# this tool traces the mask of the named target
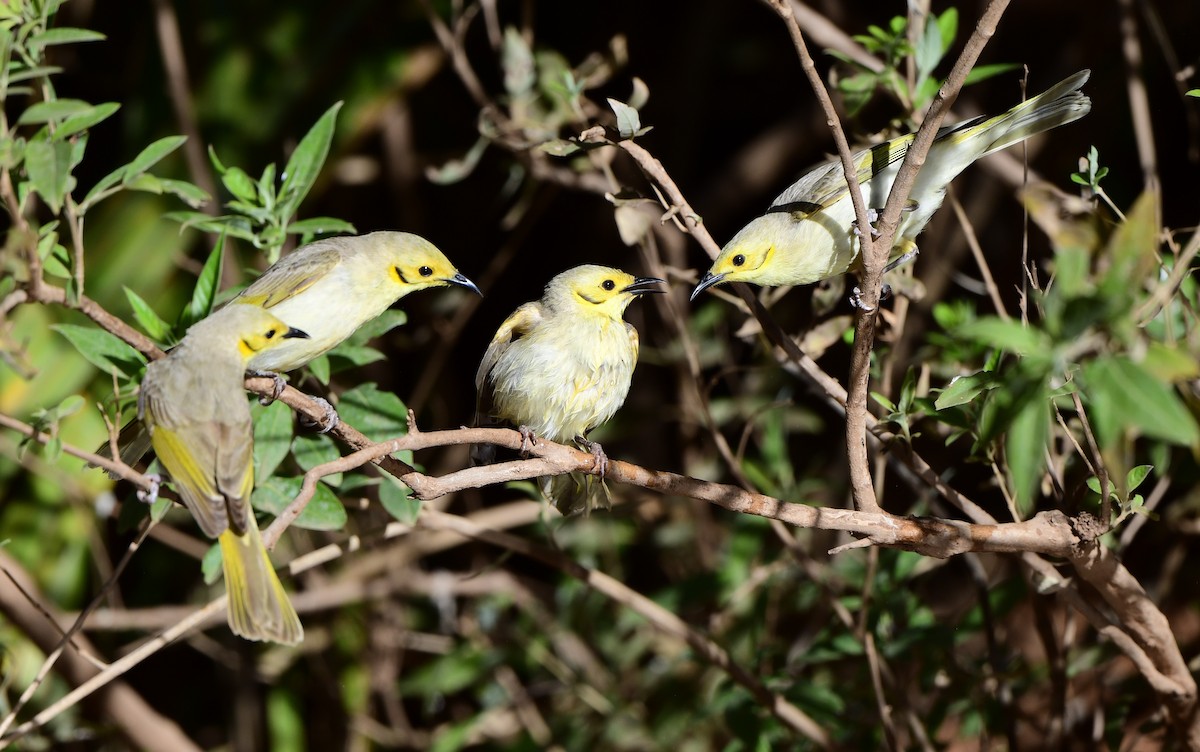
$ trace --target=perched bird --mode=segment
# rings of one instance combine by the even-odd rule
[[[207,536],[219,538],[229,602],[228,619],[232,632],[250,640],[267,640],[288,644],[297,643],[303,638],[302,626],[268,558],[250,503],[254,481],[252,420],[244,389],[245,366],[253,357],[307,338],[305,331],[292,328],[258,306],[227,305],[191,327],[182,341],[166,357],[149,364],[140,388],[137,408],[159,460],[174,481],[184,504]]]
[[[503,322],[488,348],[476,374],[477,400],[476,425],[512,424],[528,436],[533,434],[556,442],[573,441],[595,454],[600,477],[576,474],[541,479],[542,493],[564,513],[588,510],[608,500],[602,479],[607,460],[599,444],[586,439],[588,432],[609,420],[626,400],[638,354],[640,340],[634,327],[622,319],[623,313],[636,296],[664,291],[656,287],[664,280],[634,276],[609,266],[583,265],[557,275],[548,284],[540,301],[523,304]],[[471,451],[474,464],[486,464],[494,459],[495,447],[477,444]]]
[[[262,307],[287,324],[307,332],[310,338],[289,340],[281,346],[255,353],[248,363],[249,370],[276,373],[295,370],[341,343],[363,324],[376,317],[401,297],[426,288],[458,285],[479,293],[477,286],[459,272],[438,248],[420,236],[403,232],[382,231],[359,236],[338,236],[312,242],[282,257],[230,302]]]
[[[288,325],[308,333],[308,338],[290,339],[252,355],[246,367],[253,375],[269,376],[275,379],[275,398],[286,385],[280,373],[295,370],[340,344],[364,323],[376,317],[397,300],[417,290],[456,284],[481,294],[476,285],[460,273],[436,246],[415,234],[385,231],[359,236],[339,236],[312,242],[281,258],[229,303],[260,306]],[[124,427],[118,440],[121,460],[132,466],[150,449],[149,439],[137,423]],[[335,409],[321,397],[313,397],[324,408],[323,431],[331,430],[339,422]],[[107,443],[96,451],[107,453]]]
[[[856,219],[841,160],[833,160],[813,168],[776,198],[766,213],[751,220],[725,246],[692,293],[692,298],[711,286],[727,282],[746,282],[766,286],[811,284],[860,267]],[[1089,112],[1092,102],[1079,90],[1091,73],[1085,69],[1001,115],[989,118],[984,116],[940,129],[916,178],[891,251],[889,269],[917,254],[915,240],[942,202],[949,182],[977,159],[1046,130],[1076,120]],[[909,134],[860,151],[853,156],[866,207],[878,210],[884,206],[901,163],[915,135]]]

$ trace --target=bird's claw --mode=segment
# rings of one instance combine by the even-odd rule
[[[314,396],[310,398],[320,407],[323,412],[323,416],[319,419],[315,420],[306,415],[301,414],[301,421],[306,426],[315,426],[320,428],[319,432],[323,434],[327,433],[336,427],[340,423],[340,419],[335,409],[329,401],[323,398]]]
[[[521,437],[521,444],[520,451],[523,455],[528,453],[532,447],[536,444],[536,436],[533,430],[527,425],[521,424],[517,429]]]
[[[577,437],[576,442],[586,450],[590,452],[594,459],[593,471],[600,479],[604,478],[607,472],[608,464],[608,460],[607,456],[599,442],[591,441],[581,437]]]
[[[861,310],[868,313],[874,311],[874,307],[869,306],[862,301],[861,292],[860,287],[856,286],[853,289],[849,298],[849,303],[853,308]]]
[[[879,237],[880,231],[874,226],[880,216],[880,210],[873,208],[867,208],[867,220],[870,227],[870,233],[873,239]],[[856,221],[852,226],[852,234],[857,237],[862,236],[858,225]]]
[[[867,305],[862,301],[860,288],[856,285],[852,290],[849,300],[850,305],[854,308],[859,309],[867,313],[872,312],[875,308]],[[885,283],[881,286],[879,300],[881,302],[885,301],[892,297],[893,289],[890,284]]]
[[[160,475],[156,474],[148,474],[144,477],[150,482],[150,488],[145,490],[139,489],[136,493],[136,498],[140,501],[146,504],[151,505],[155,503],[157,499],[162,479]]]
[[[267,406],[271,404],[280,397],[287,385],[286,379],[280,374],[272,371],[256,370],[249,370],[246,375],[257,377],[272,378],[273,384],[270,396],[261,395],[258,400],[260,405]]]

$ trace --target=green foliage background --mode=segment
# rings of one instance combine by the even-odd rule
[[[54,95],[121,108],[87,131],[86,153],[73,171],[75,201],[153,144],[162,144],[162,162],[114,178],[128,187],[86,209],[86,295],[162,342],[269,261],[319,230],[405,229],[431,238],[487,295],[479,304],[456,289],[419,294],[312,370],[300,389],[337,396],[341,416],[378,441],[403,431],[406,406],[426,430],[470,423],[475,365],[500,320],[567,266],[601,262],[648,274],[646,253],[623,243],[610,201],[537,174],[543,142],[556,154],[590,121],[626,128],[663,163],[720,242],[833,146],[781,24],[760,2],[496,3],[501,26],[525,26],[534,43],[503,33],[494,49],[478,16],[464,38],[482,88],[502,104],[518,132],[496,135],[438,43],[421,3],[177,3],[195,127],[222,167],[215,186],[225,224],[190,213],[192,173],[172,137],[184,130],[171,101],[154,22],[164,3],[65,3],[53,25],[101,32],[105,39],[52,47]],[[927,289],[881,342],[877,389],[888,422],[952,483],[1000,518],[1047,509],[1100,514],[1099,485],[1052,417],[1054,407],[1078,436],[1072,392],[1078,387],[1109,467],[1122,523],[1111,542],[1171,620],[1185,659],[1197,655],[1197,482],[1197,290],[1190,271],[1171,300],[1151,301],[1153,285],[1173,262],[1159,228],[1185,246],[1196,227],[1197,102],[1176,91],[1168,48],[1183,65],[1198,61],[1194,4],[1164,2],[1141,20],[1162,202],[1145,200],[1117,36],[1118,8],[1045,3],[1012,6],[983,62],[1028,65],[1031,94],[1087,66],[1092,114],[1050,134],[1029,164],[1064,192],[1093,145],[1106,172],[1098,187],[1129,219],[1121,225],[1106,204],[1046,235],[990,173],[975,167],[955,183],[1010,313],[1017,311],[1022,240],[1053,285],[1031,305],[1032,328],[997,319],[948,205],[925,232],[914,275]],[[310,517],[275,549],[277,563],[360,533],[368,545],[294,582],[297,592],[364,588],[334,607],[301,612],[309,638],[297,651],[241,645],[222,626],[165,650],[126,678],[202,747],[520,749],[748,749],[803,747],[745,688],[628,610],[555,570],[480,543],[444,542],[426,530],[384,542],[376,534],[394,518],[411,522],[419,507],[390,479],[358,473],[326,479]],[[1067,748],[1090,749],[1096,717],[1105,742],[1163,738],[1157,698],[1143,679],[1063,601],[1037,592],[1013,558],[975,554],[939,562],[901,551],[825,553],[845,540],[829,532],[796,530],[790,552],[765,520],[615,485],[615,510],[569,521],[523,511],[502,526],[613,576],[711,635],[748,671],[816,719],[841,745],[869,750],[887,744],[866,652],[879,651],[883,691],[898,727],[921,726],[937,747],[983,737],[986,748],[1032,748],[1051,737]],[[664,308],[641,303],[629,313],[642,335],[642,358],[626,408],[600,436],[612,457],[712,480],[748,483],[783,500],[835,507],[849,504],[841,415],[803,382],[782,370],[729,302],[706,295],[685,313],[704,378],[695,393],[682,339]],[[0,431],[0,541],[59,609],[82,609],[130,541],[130,519],[144,513],[129,487]],[[99,405],[128,407],[139,359],[101,339],[74,347],[68,333],[96,326],[63,306],[21,305],[0,327],[0,413],[54,426],[58,440],[90,450],[107,436]],[[877,3],[848,2],[822,8],[840,28],[895,64],[899,77],[868,75],[842,62],[835,72],[859,135],[907,122],[905,106],[926,101],[979,11],[961,6],[957,38],[942,14],[936,42],[906,48]],[[106,605],[114,610],[203,603],[219,591],[199,565],[209,548],[178,509],[166,517],[186,538],[145,544]],[[279,404],[257,410],[257,507],[276,510],[295,494],[297,475],[345,448],[296,427]],[[840,379],[848,366],[846,293],[840,283],[763,295],[787,331],[811,330],[805,346]],[[0,619],[5,712],[39,667],[41,654]],[[611,149],[549,161],[562,174],[598,175],[602,163],[631,194],[654,197],[640,173]],[[72,737],[118,748],[122,739],[105,723],[73,710],[27,742],[40,749]],[[1017,72],[995,70],[960,96],[960,112],[999,112],[1018,101]],[[926,490],[889,471],[880,497],[892,513],[949,514]],[[530,486],[465,491],[446,502],[454,513],[479,513],[530,498]],[[310,156],[312,190],[287,193],[298,143],[327,130],[329,157]],[[683,270],[708,267],[697,245],[665,239],[656,241],[670,266]],[[464,449],[424,452],[414,460],[433,474],[465,467]],[[87,634],[107,656],[145,632],[94,630]],[[696,393],[737,455],[736,472],[717,452]],[[911,57],[918,85],[900,100],[878,92],[903,77]],[[6,295],[22,268],[11,241],[1,257]],[[634,103],[641,123],[616,120],[604,98]],[[97,358],[124,362],[121,401]],[[17,123],[31,99],[9,93],[4,116]],[[45,229],[58,207],[44,195],[34,221]],[[65,689],[55,679],[32,702],[42,708]],[[513,709],[533,706],[545,730]],[[1155,517],[1136,514],[1154,496]]]

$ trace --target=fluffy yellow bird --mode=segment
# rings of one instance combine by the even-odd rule
[[[289,645],[303,639],[302,626],[270,562],[249,501],[254,482],[252,420],[243,385],[247,363],[256,356],[307,338],[305,331],[290,327],[258,306],[228,305],[191,327],[182,341],[164,358],[149,364],[138,396],[138,410],[158,458],[175,483],[184,504],[207,536],[219,538],[229,602],[228,619],[231,631],[249,640],[268,640]]]
[[[459,272],[438,248],[420,236],[403,232],[384,231],[358,236],[341,236],[315,241],[299,248],[278,260],[231,302],[262,307],[287,324],[307,332],[310,338],[290,340],[282,345],[253,354],[248,363],[249,370],[278,373],[294,370],[335,347],[406,294],[429,288],[459,285],[480,294],[476,285]]]
[[[637,296],[664,291],[656,287],[664,280],[634,276],[614,268],[586,264],[559,274],[549,282],[540,301],[523,304],[503,322],[488,348],[476,374],[477,400],[476,425],[516,425],[526,436],[533,434],[556,442],[573,441],[594,453],[600,478],[576,474],[541,479],[542,493],[564,513],[586,511],[608,500],[602,479],[607,460],[599,443],[587,441],[588,432],[609,420],[626,400],[638,354],[639,338],[636,329],[622,318],[627,307]],[[496,448],[479,444],[471,450],[475,465],[493,461]]]
[[[692,298],[711,286],[728,282],[744,282],[767,286],[810,284],[859,268],[859,247],[855,215],[841,161],[831,160],[812,169],[776,198],[766,213],[750,221],[726,245],[692,293]],[[1078,119],[1090,111],[1091,101],[1079,91],[1091,73],[1085,69],[1003,114],[989,118],[984,116],[940,129],[913,186],[907,209],[902,215],[890,257],[889,269],[916,255],[915,239],[941,204],[950,181],[977,159],[1019,142],[1035,134]],[[858,152],[853,158],[866,207],[883,208],[902,160],[915,136],[909,134]]]

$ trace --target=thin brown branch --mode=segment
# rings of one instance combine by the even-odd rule
[[[584,566],[557,551],[538,546],[522,538],[475,525],[464,518],[427,509],[420,515],[419,526],[434,530],[449,530],[464,536],[489,543],[534,559],[577,579],[591,588],[640,615],[660,630],[683,639],[704,659],[723,670],[755,696],[773,715],[790,728],[824,748],[832,747],[832,740],[824,729],[799,709],[764,685],[746,669],[734,661],[726,651],[702,632],[688,624],[672,612],[602,572]]]
[[[79,699],[98,689],[99,712],[102,718],[116,725],[128,738],[135,748],[150,750],[199,750],[175,722],[161,715],[126,683],[111,680],[121,672],[113,670],[123,659],[100,671],[80,655],[79,649],[94,653],[94,649],[82,635],[76,635],[65,648],[55,668],[67,681],[77,687],[68,696],[79,694]],[[31,638],[44,652],[51,653],[59,641],[60,629],[47,624],[41,611],[34,609],[7,579],[0,577],[0,608],[7,620]],[[60,700],[0,740],[0,749],[7,747],[22,736],[44,724],[74,702],[63,704]],[[36,587],[17,562],[0,551],[0,567],[9,572],[20,573],[21,589],[44,601],[37,593]],[[55,617],[55,622],[64,623],[60,617]]]
[[[167,80],[168,90],[178,125],[187,138],[183,148],[190,175],[197,185],[211,196],[217,196],[217,184],[204,151],[202,136],[199,129],[191,94],[186,60],[179,28],[178,18],[170,0],[154,0],[155,27]],[[218,213],[217,205],[211,201],[205,205],[204,210],[214,216]]]

